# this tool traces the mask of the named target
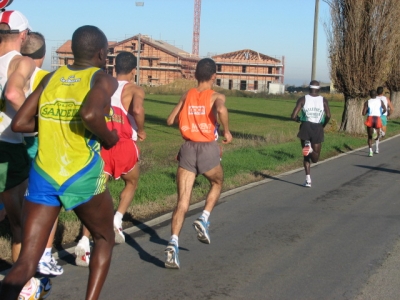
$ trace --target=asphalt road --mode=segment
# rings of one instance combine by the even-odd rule
[[[399,240],[400,216],[400,162],[399,158],[400,136],[381,143],[380,148],[381,153],[369,158],[366,148],[314,165],[311,171],[313,188],[301,187],[305,177],[301,169],[226,193],[212,213],[210,219],[211,245],[206,245],[198,242],[192,224],[202,208],[193,208],[188,215],[180,236],[180,270],[165,269],[163,252],[170,235],[170,221],[168,215],[147,224],[141,224],[141,230],[131,229],[125,244],[115,246],[110,271],[100,299],[400,299],[400,244]],[[50,299],[84,299],[88,269],[73,265],[74,257],[68,255],[60,259],[65,271],[63,275],[53,279],[53,290]]]

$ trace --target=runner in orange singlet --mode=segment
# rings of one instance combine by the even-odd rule
[[[167,119],[167,124],[179,123],[181,135],[186,141],[181,147],[178,155],[179,165],[177,172],[177,180],[178,194],[177,205],[172,215],[171,237],[165,252],[165,268],[180,268],[178,254],[179,250],[178,241],[178,236],[182,228],[186,212],[188,211],[192,190],[195,179],[198,174],[203,174],[211,184],[202,215],[192,223],[197,233],[198,241],[208,244],[210,243],[208,218],[220,196],[223,180],[223,171],[220,162],[220,149],[217,143],[218,135],[217,117],[224,128],[224,138],[223,143],[231,143],[232,136],[229,130],[228,111],[225,105],[225,96],[211,90],[216,77],[216,64],[211,58],[205,58],[198,62],[195,73],[198,84],[197,88],[191,89],[183,95]]]

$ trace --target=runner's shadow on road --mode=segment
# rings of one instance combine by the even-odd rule
[[[145,261],[153,264],[164,269],[165,267],[164,261],[162,261],[156,257],[151,255],[147,252],[129,235],[125,235],[125,242],[130,246],[135,249],[138,253],[140,258]],[[131,217],[127,220],[132,223],[135,227],[139,228],[142,232],[150,236],[149,241],[158,244],[166,246],[168,245],[168,240],[162,239],[157,233],[154,229],[139,221]],[[186,248],[179,247],[179,250],[190,251]],[[165,250],[163,248],[161,251]]]
[[[139,256],[142,260],[153,264],[158,267],[163,268],[165,268],[165,265],[163,261],[162,261],[158,258],[152,255],[151,255],[147,252],[129,235],[125,235],[125,243],[132,247],[133,248],[138,252]]]
[[[335,146],[334,148],[337,152],[342,153],[346,153],[350,151],[355,150],[347,144],[344,144],[343,147]]]
[[[270,179],[287,183],[292,184],[294,185],[303,187],[303,184],[301,184],[284,180],[283,179],[268,175],[258,171],[254,171],[256,172],[253,172],[253,175],[262,177],[262,178],[266,179]]]
[[[400,170],[391,169],[380,167],[376,167],[365,165],[354,165],[357,167],[369,169],[379,171],[391,173],[398,174],[400,174]]]

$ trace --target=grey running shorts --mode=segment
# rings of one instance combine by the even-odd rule
[[[200,142],[186,141],[181,147],[178,154],[179,166],[198,175],[199,174],[203,174],[208,171],[212,169],[220,164],[220,149],[216,141],[210,142]]]
[[[299,138],[302,140],[308,140],[313,144],[319,144],[323,142],[324,140],[324,129],[322,125],[323,124],[308,122],[302,122],[300,126],[299,132],[297,136]]]
[[[18,185],[28,178],[30,166],[27,150],[24,144],[16,144],[0,141],[0,192],[8,190]]]

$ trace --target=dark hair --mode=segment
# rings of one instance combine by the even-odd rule
[[[377,95],[377,94],[376,90],[370,90],[370,96],[371,98],[375,98]]]
[[[18,34],[14,33],[11,33],[9,24],[4,23],[0,23],[0,41],[3,42],[7,42],[12,41],[18,38]]]
[[[41,33],[37,32],[31,32],[29,33],[27,42],[21,47],[21,51],[20,51],[22,55],[30,57],[33,59],[40,59],[44,57],[46,53],[46,45],[44,36]]]
[[[381,95],[382,93],[383,95],[383,86],[382,88],[381,86],[377,88],[377,94]]]
[[[117,74],[122,74],[122,75],[130,73],[132,70],[136,68],[137,64],[137,58],[130,52],[129,52],[124,51],[119,53],[116,57],[116,61],[115,68]]]
[[[107,39],[104,33],[98,28],[94,26],[89,25],[85,25],[75,30],[72,37],[72,44],[71,46],[74,57],[74,59],[81,59],[88,60],[92,59],[96,52],[104,48],[108,45]]]
[[[199,82],[203,82],[207,81],[211,79],[212,75],[216,73],[216,63],[210,58],[205,58],[200,60],[197,64],[195,72],[195,77]]]

